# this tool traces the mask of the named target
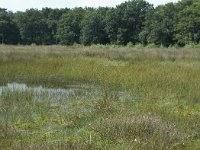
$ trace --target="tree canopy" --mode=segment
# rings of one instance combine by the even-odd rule
[[[200,39],[200,0],[182,0],[177,3],[168,3],[154,8],[153,5],[143,0],[131,0],[111,8],[107,7],[91,8],[56,9],[48,8],[43,8],[42,10],[34,9],[29,9],[24,12],[19,11],[14,13],[0,7],[0,42],[6,44],[29,44],[48,45],[55,44],[72,45],[76,43],[85,45],[98,44],[115,44],[126,45],[127,43],[149,45],[148,44],[162,45],[167,47],[171,45],[176,45],[183,46],[192,43],[199,43]]]

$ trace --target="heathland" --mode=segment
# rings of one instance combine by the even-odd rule
[[[146,48],[99,46],[82,47],[74,46],[69,47],[61,46],[0,46],[0,149],[114,149],[147,149],[151,150],[160,149],[200,149],[200,50],[193,48]]]

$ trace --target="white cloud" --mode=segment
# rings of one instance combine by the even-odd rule
[[[154,4],[155,6],[168,3],[171,2],[178,2],[180,0],[147,0],[148,2]]]
[[[124,2],[129,0],[73,0],[74,7],[75,6],[87,6],[91,7],[106,6],[115,6],[123,2]],[[176,2],[179,0],[145,0],[148,1],[150,3],[155,5],[156,6],[162,4],[164,4],[170,2]]]
[[[84,6],[82,7],[86,6],[91,7],[106,6],[114,6],[121,3],[125,1],[126,0],[74,0],[73,4],[74,2],[76,6]]]
[[[40,9],[45,7],[58,8],[63,8],[67,7],[68,0],[0,0],[0,7],[5,8],[7,8],[9,10],[16,11],[18,10],[23,11],[30,8],[36,8]]]
[[[76,7],[83,7],[87,6],[89,7],[108,6],[114,6],[119,4],[123,2],[125,2],[125,0],[0,0],[0,7],[5,8],[6,8],[9,10],[15,11],[19,10],[23,11],[29,8],[36,8],[40,9],[44,7],[59,8],[63,8],[67,7],[71,8]],[[146,0],[151,3],[152,3],[156,6],[160,4],[164,4],[168,2],[176,2],[179,0]]]

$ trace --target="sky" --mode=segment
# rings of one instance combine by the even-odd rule
[[[89,7],[93,7],[106,6],[113,7],[121,3],[127,1],[125,0],[0,0],[0,8],[5,8],[9,10],[14,12],[19,11],[24,11],[27,9],[31,8],[35,8],[40,9],[45,7],[56,8],[64,8],[85,7],[85,6]],[[176,2],[179,0],[145,0],[147,1],[155,6],[156,6],[170,2]]]

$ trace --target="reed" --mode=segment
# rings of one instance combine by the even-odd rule
[[[62,88],[71,89],[84,88],[84,93],[94,93],[95,89],[101,97],[90,99],[84,97],[80,98],[82,92],[76,91],[72,97],[64,96],[54,102],[43,92],[43,96],[35,100],[34,95],[34,91],[26,91],[3,89],[0,95],[0,148],[3,149],[150,149],[199,149],[200,141],[200,80],[199,76],[200,72],[200,49],[196,48],[147,48],[139,46],[135,47],[133,46],[125,47],[94,45],[90,47],[76,46],[67,47],[61,46],[6,46],[0,46],[0,85],[5,86],[9,83],[15,82],[20,83],[26,83],[29,87],[40,86],[48,88]]]

